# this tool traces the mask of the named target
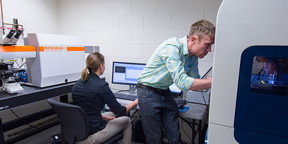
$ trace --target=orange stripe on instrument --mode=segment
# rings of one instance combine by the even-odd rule
[[[84,51],[84,47],[67,47],[67,51]]]
[[[34,46],[0,46],[0,52],[34,52],[36,51]]]
[[[67,51],[84,51],[85,50],[84,47],[67,47]],[[43,47],[45,46],[39,46],[39,51],[43,52],[45,48]]]
[[[44,51],[44,47],[43,46],[39,46],[39,51]]]

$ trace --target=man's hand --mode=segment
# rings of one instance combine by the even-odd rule
[[[206,88],[211,88],[212,78],[210,77],[206,79],[194,79],[194,81],[191,87],[190,86],[190,90],[194,91],[199,90],[208,89]]]

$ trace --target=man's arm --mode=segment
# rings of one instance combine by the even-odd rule
[[[211,87],[212,79],[213,78],[209,78],[205,79],[194,79],[193,83],[189,90],[195,91],[200,90],[207,89]]]

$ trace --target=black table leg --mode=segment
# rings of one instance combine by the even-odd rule
[[[4,138],[3,127],[2,122],[2,118],[0,118],[0,143],[3,144],[5,143]]]

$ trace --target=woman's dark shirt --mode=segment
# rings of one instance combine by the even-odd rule
[[[104,107],[106,103],[107,104],[112,112],[116,115],[124,115],[126,112],[126,107],[120,105],[117,101],[114,95],[108,85],[108,83],[103,80],[99,78],[99,76],[93,73],[89,73],[88,76],[88,80],[86,81],[81,80],[83,79],[78,80],[72,89],[72,93],[73,103],[76,105],[80,106],[86,113],[88,117],[89,127],[89,133],[92,134],[101,130],[105,128],[107,123],[102,117],[101,112],[101,111]]]

